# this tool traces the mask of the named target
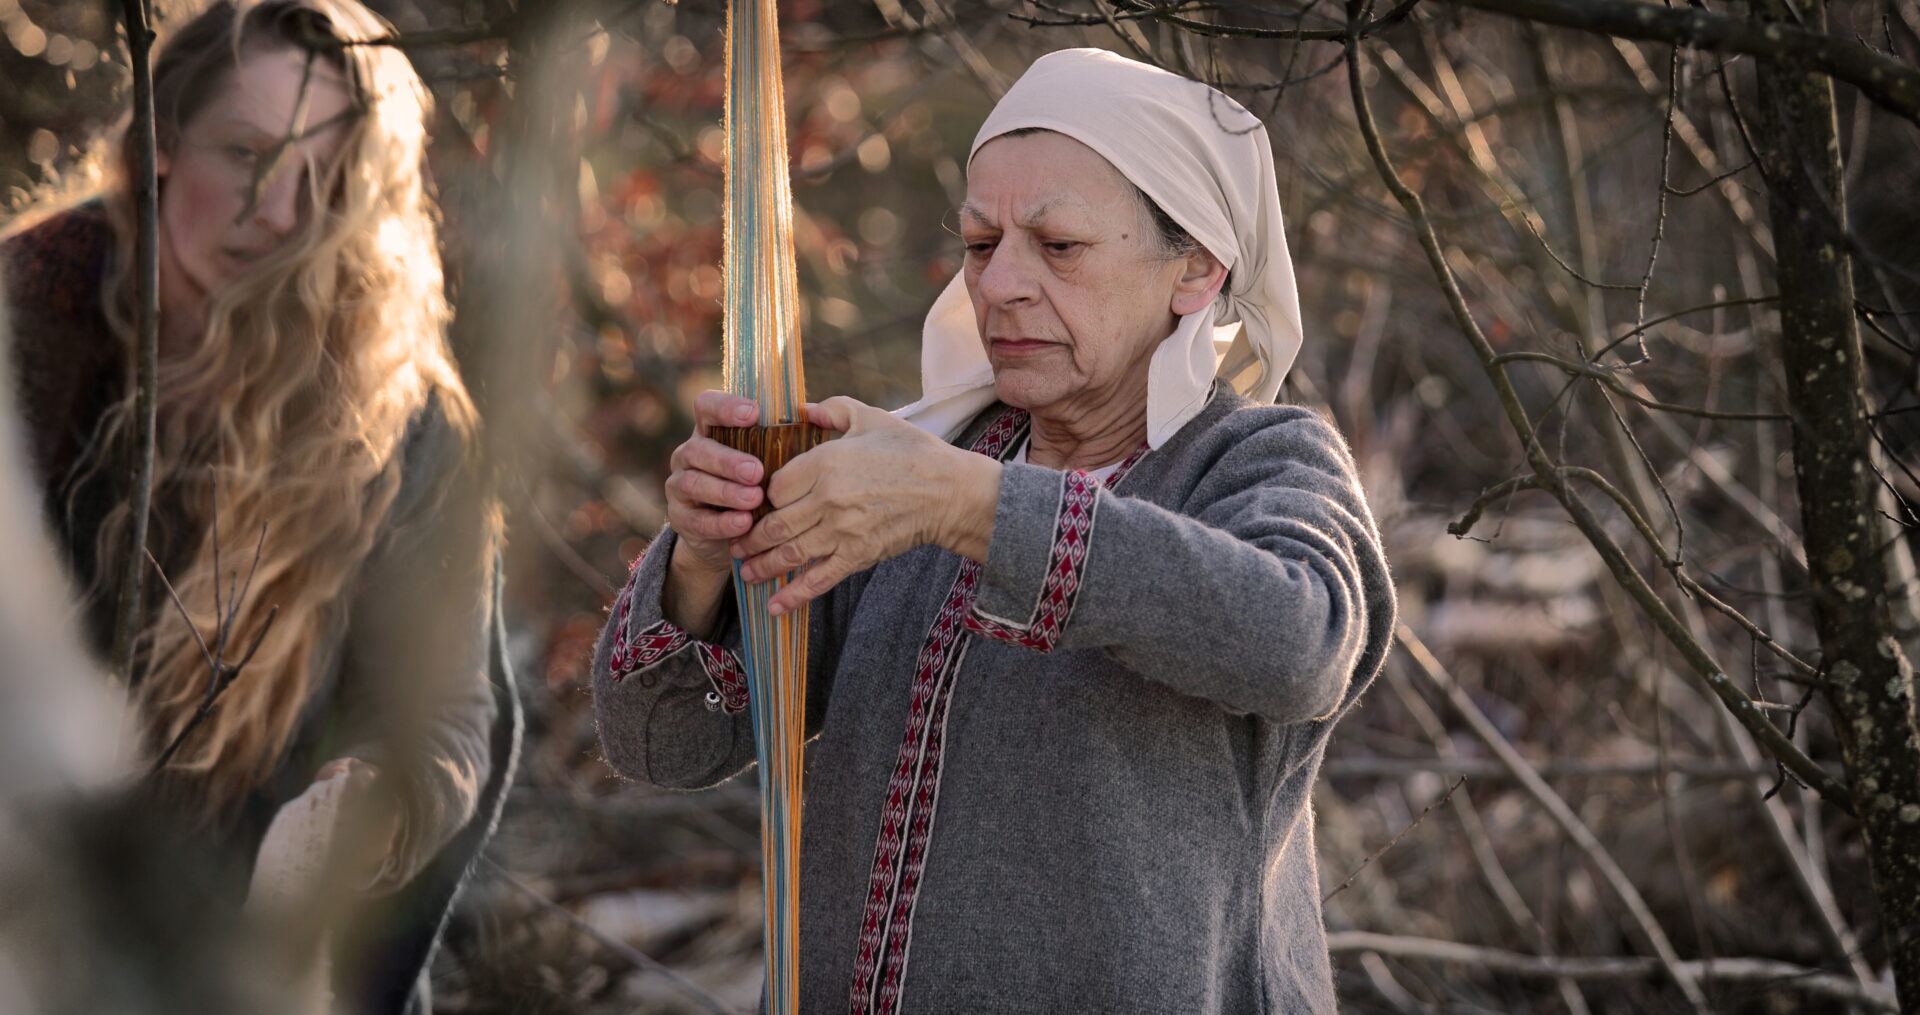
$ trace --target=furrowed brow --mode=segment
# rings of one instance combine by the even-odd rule
[[[1047,216],[1060,202],[1058,198],[1048,200],[1021,216],[1017,223],[1021,228],[1030,229],[1038,228]],[[987,214],[972,204],[963,204],[958,210],[959,216],[983,227],[992,228],[994,224]]]
[[[1035,229],[1042,225],[1049,212],[1059,203],[1058,199],[1051,199],[1043,203],[1020,218],[1019,225],[1026,229]]]

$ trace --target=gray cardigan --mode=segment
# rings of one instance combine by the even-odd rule
[[[1202,413],[1104,489],[1085,474],[1006,464],[986,566],[925,545],[852,577],[813,604],[801,890],[801,1005],[807,1012],[1323,1012],[1336,1008],[1319,904],[1309,795],[1329,732],[1376,673],[1390,644],[1395,599],[1377,534],[1342,438],[1314,412],[1217,394]],[[607,760],[623,774],[669,788],[703,788],[738,774],[754,759],[733,652],[696,642],[660,618],[659,594],[674,535],[667,530],[640,561],[601,638],[594,665],[596,711]],[[1004,456],[1023,435],[1024,415],[992,406],[958,443]],[[738,646],[737,623],[721,641]]]

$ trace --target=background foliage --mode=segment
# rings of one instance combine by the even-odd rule
[[[1550,499],[1515,489],[1491,500],[1467,539],[1447,527],[1526,461],[1401,209],[1382,185],[1354,120],[1337,9],[1323,4],[1185,4],[1197,22],[1334,34],[1322,40],[1216,36],[1119,6],[799,0],[782,5],[809,389],[894,407],[916,395],[918,320],[959,263],[952,223],[968,141],[996,95],[1040,51],[1098,44],[1222,82],[1269,124],[1309,336],[1283,397],[1327,411],[1353,443],[1399,582],[1408,645],[1336,738],[1317,798],[1321,866],[1343,1000],[1352,1010],[1637,1011],[1686,1006],[1685,994],[1649,960],[1591,977],[1580,959],[1650,955],[1649,922],[1693,968],[1714,1011],[1843,1010],[1836,993],[1891,995],[1859,827],[1765,763]],[[617,584],[663,518],[659,486],[694,392],[718,384],[721,44],[717,4],[642,1],[510,6],[502,0],[379,0],[370,4],[423,44],[409,50],[438,96],[432,158],[461,323],[455,336],[501,444],[511,528],[508,619],[532,726],[507,820],[435,966],[444,1012],[708,1010],[663,964],[740,1011],[758,999],[757,831],[750,786],[673,796],[620,782],[598,758],[586,686],[588,655]],[[1557,457],[1610,475],[1697,580],[1802,658],[1817,656],[1786,425],[1735,416],[1784,412],[1767,189],[1753,165],[1751,60],[1542,26],[1435,2],[1377,33],[1361,77],[1402,178],[1423,196],[1475,321],[1498,354],[1528,353],[1505,373]],[[1902,641],[1912,647],[1910,525],[1920,297],[1920,139],[1912,124],[1842,88],[1838,107],[1848,215],[1884,490],[1881,505]],[[103,5],[0,0],[0,195],[12,211],[85,172],[87,150],[121,115],[128,75],[114,15]],[[1835,730],[1791,669],[1734,621],[1673,596],[1693,633],[1812,759],[1839,771]],[[1920,41],[1920,8],[1909,0],[1833,6],[1828,32],[1910,61]],[[514,332],[478,312],[514,243],[550,254],[516,277]],[[1482,946],[1541,962],[1402,951],[1354,932]],[[1603,522],[1622,544],[1638,543],[1630,514],[1607,507]],[[1540,784],[1520,782],[1493,742],[1510,744]],[[1638,912],[1606,878],[1607,858],[1645,902]]]

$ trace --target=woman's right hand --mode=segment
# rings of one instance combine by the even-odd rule
[[[706,436],[711,426],[751,426],[759,419],[755,401],[718,390],[706,390],[696,397],[694,404],[695,433],[673,451],[670,461],[671,472],[664,485],[668,520],[677,535],[672,565],[681,574],[727,575],[731,573],[730,541],[745,535],[753,525],[752,509],[760,504],[763,466],[755,456],[729,448]]]

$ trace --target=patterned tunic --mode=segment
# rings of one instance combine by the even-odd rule
[[[1334,1000],[1321,920],[1308,796],[1329,731],[1379,669],[1393,629],[1393,592],[1374,526],[1341,438],[1314,413],[1220,395],[1160,449],[1139,451],[1102,484],[1089,474],[1007,463],[985,565],[925,545],[853,577],[813,604],[805,828],[801,856],[802,1008],[810,1012],[1332,1012]],[[596,707],[607,759],[624,774],[664,786],[696,789],[733,777],[754,758],[734,623],[708,645],[661,619],[659,594],[674,536],[668,530],[638,562],[602,637],[595,664]],[[964,447],[1003,458],[1026,435],[1026,414],[995,405],[960,439]]]

